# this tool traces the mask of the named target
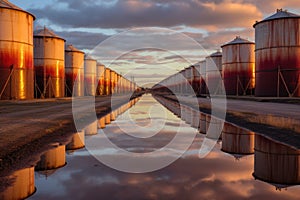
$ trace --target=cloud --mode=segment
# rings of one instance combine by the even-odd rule
[[[245,27],[250,25],[256,20],[262,17],[261,13],[252,3],[243,3],[225,0],[213,2],[192,0],[182,1],[168,1],[146,0],[136,1],[138,0],[127,0],[117,1],[108,6],[102,3],[96,4],[90,1],[72,0],[61,0],[56,2],[56,6],[51,6],[47,5],[43,8],[28,9],[39,18],[45,18],[54,23],[61,26],[74,27],[118,28],[141,27],[149,26],[170,27],[182,25],[195,27],[204,26],[213,28],[228,27]]]

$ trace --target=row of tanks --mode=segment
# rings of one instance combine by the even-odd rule
[[[57,35],[46,27],[33,32],[33,22],[36,18],[30,13],[25,11],[6,0],[0,0],[0,73],[0,99],[5,100],[16,99],[53,98],[69,96],[102,95],[109,95],[115,93],[123,93],[132,92],[138,89],[137,85],[131,81],[100,63],[72,45],[66,43],[65,39]]]
[[[276,13],[269,17],[254,24],[255,32],[255,42],[244,39],[238,36],[233,40],[221,46],[222,50],[213,53],[201,61],[165,79],[152,88],[163,90],[167,88],[175,93],[180,93],[202,95],[207,95],[224,94],[224,90],[227,95],[254,95],[258,97],[300,97],[300,59],[299,55],[300,51],[300,15],[294,14],[282,9],[278,9]]]

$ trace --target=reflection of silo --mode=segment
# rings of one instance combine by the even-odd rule
[[[97,120],[93,122],[92,123],[85,127],[84,132],[85,130],[85,135],[96,135],[98,132],[97,127],[98,129],[98,122]]]
[[[212,139],[222,139],[222,133],[221,135],[222,129],[222,121],[219,119],[210,115],[206,115],[206,137]],[[211,130],[210,131],[210,132],[207,131]]]
[[[72,137],[71,143],[67,144],[66,149],[69,150],[74,150],[83,148],[85,145],[84,131],[82,131],[75,133]]]
[[[300,184],[300,153],[298,149],[297,150],[285,145],[278,142],[275,142],[263,136],[255,134],[255,143],[254,166],[254,171],[253,176],[258,179],[262,180],[266,182],[279,184],[284,185],[293,185]]]
[[[0,28],[1,32],[0,37],[0,99],[32,99],[34,96],[34,81],[33,58],[33,20],[35,19],[33,15],[27,12],[5,0],[0,0]]]
[[[65,147],[65,145],[58,145],[53,149],[49,150],[41,156],[40,160],[37,164],[35,168],[38,171],[42,171],[56,169],[62,167],[66,164]]]
[[[111,122],[111,118],[110,114],[107,114],[105,117],[105,124],[110,124]]]
[[[48,98],[57,97],[65,97],[65,79],[64,81],[65,73],[64,51],[65,45],[65,40],[58,36],[47,28],[43,29],[39,29],[34,32],[34,64],[36,81],[38,89],[36,91],[37,97],[44,97]]]
[[[201,61],[199,62],[200,74],[200,94],[203,95],[207,94],[206,78],[206,60]]]
[[[234,40],[222,46],[222,75],[227,95],[240,95],[251,94],[254,88],[255,74],[255,58],[254,51],[255,45],[254,43],[236,36]]]
[[[212,54],[206,58],[206,82],[207,86],[210,91],[208,91],[210,95],[218,94],[219,89],[221,85],[222,81],[221,75],[222,71],[222,53],[218,51]]]
[[[203,134],[206,134],[206,114],[205,114],[201,112],[200,115],[200,120],[199,125],[200,127],[199,132]]]
[[[116,76],[116,72],[112,70],[110,72],[110,80],[111,90],[111,94],[114,94],[115,92],[115,86],[116,82],[115,81],[116,77],[114,76]]]
[[[65,68],[66,88],[67,96],[84,96],[84,52],[80,51],[73,46],[71,45],[67,45],[65,49]]]
[[[7,177],[8,179],[12,179],[12,182],[4,191],[0,192],[0,199],[6,200],[7,199],[24,199],[32,195],[35,191],[34,171],[34,167],[29,167],[31,168],[27,168],[15,171],[13,174]]]
[[[110,95],[111,93],[111,76],[110,78],[111,74],[110,71],[112,71],[108,68],[105,68],[105,82],[104,80],[105,84],[105,95]]]
[[[105,95],[105,86],[104,82],[105,72],[105,66],[103,64],[99,63],[97,65],[97,82],[98,80],[97,93],[99,95]]]
[[[194,91],[197,96],[200,95],[200,64],[198,63],[192,66],[193,72],[193,79],[192,84]]]
[[[86,56],[84,60],[84,78],[85,94],[88,96],[94,96],[96,95],[97,79],[96,81],[97,69],[97,61],[94,59],[88,56]]]
[[[300,16],[283,10],[277,10],[277,13],[261,21],[254,24],[255,32],[255,45],[256,67],[256,81],[255,96],[289,96],[287,89],[291,96],[300,96],[300,42],[300,38],[299,36],[300,32],[299,28],[300,24]]]
[[[254,132],[249,131],[233,125],[228,123],[225,123],[223,128],[222,135],[222,151],[234,154],[253,154],[254,152]]]
[[[105,117],[101,117],[98,121],[98,128],[100,129],[104,129],[106,125],[105,124]]]

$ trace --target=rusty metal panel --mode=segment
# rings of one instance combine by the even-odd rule
[[[224,125],[222,133],[222,151],[234,154],[242,154],[240,155],[247,154],[253,154],[254,152],[254,139],[255,133],[241,128],[233,125],[229,123],[224,123]]]
[[[7,7],[0,5],[0,58],[0,92],[1,96],[0,99],[30,99],[34,98],[34,81],[33,58],[33,25],[34,15],[20,9],[16,9],[9,2]]]
[[[300,50],[300,16],[284,11],[278,10],[276,14],[254,25],[255,31],[255,40],[256,44],[255,48],[256,62],[256,83],[255,96],[288,96],[291,92],[296,97],[300,96],[300,87],[296,88],[300,83],[300,56],[299,58]],[[279,77],[279,72],[281,72],[283,78]],[[284,84],[286,84],[289,91],[289,93],[284,85]]]
[[[220,79],[222,71],[222,53],[220,52],[216,52],[210,55],[211,56],[206,57],[206,84],[209,88],[212,90],[207,92],[211,95],[217,94],[218,90],[222,80]]]
[[[97,62],[96,60],[91,58],[92,57],[86,57],[84,61],[84,73],[85,79],[84,77],[85,83],[84,82],[85,88],[85,94],[88,96],[94,96],[96,95],[97,81]]]
[[[254,171],[253,176],[258,179],[271,183],[286,185],[294,185],[300,183],[300,167],[299,162],[300,154],[299,150],[297,150],[285,145],[271,140],[263,136],[255,134],[255,146],[254,167]]]
[[[66,162],[65,147],[65,145],[58,145],[54,148],[49,150],[41,156],[40,160],[37,164],[35,168],[35,170],[40,171],[51,170],[59,168],[65,166]]]
[[[97,63],[97,79],[98,83],[97,88],[97,95],[105,95],[105,88],[104,83],[105,79],[104,81],[105,73],[105,67],[104,65],[99,63],[98,65]]]
[[[43,28],[45,29],[38,30],[34,32],[34,57],[35,79],[37,84],[36,97],[44,97],[48,98],[57,97],[65,97],[65,69],[64,54],[65,40],[55,35],[49,29]]]
[[[222,46],[222,76],[227,96],[228,95],[236,95],[251,94],[254,88],[255,80],[255,55],[254,51],[255,45],[254,43],[236,36],[234,40]]]
[[[65,50],[65,75],[67,91],[67,96],[84,96],[84,53],[80,51],[71,45],[67,45],[66,49]]]
[[[9,176],[6,178],[9,180],[14,180],[11,185],[8,186],[5,190],[0,192],[0,199],[6,200],[7,199],[25,199],[33,194],[36,190],[35,186],[34,171],[34,167],[28,167],[30,168],[26,168],[18,170],[13,173]]]

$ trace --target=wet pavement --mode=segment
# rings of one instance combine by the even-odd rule
[[[199,158],[199,151],[206,137],[205,133],[210,125],[205,121],[207,120],[218,125],[218,121],[189,108],[181,108],[163,99],[155,99],[150,95],[145,95],[140,99],[136,99],[116,109],[111,113],[91,124],[83,130],[74,135],[70,143],[66,145],[60,144],[53,144],[53,148],[44,154],[34,168],[30,166],[25,169],[19,170],[8,177],[8,186],[3,194],[2,198],[14,195],[15,199],[32,195],[27,199],[189,199],[299,199],[300,185],[299,149],[291,148],[273,140],[225,123],[223,132],[219,137],[223,139],[218,141],[218,135],[211,140],[217,143],[205,158]]]

